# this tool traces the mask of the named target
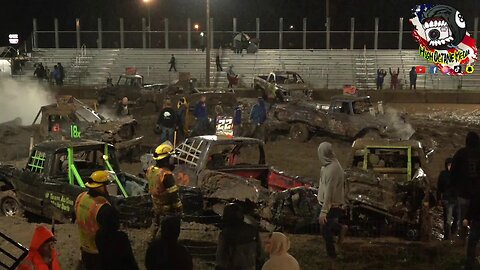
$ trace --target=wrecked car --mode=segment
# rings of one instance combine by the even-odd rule
[[[79,137],[87,139],[99,140],[116,145],[116,149],[127,152],[141,143],[143,136],[135,137],[137,121],[131,117],[121,118],[114,121],[107,118],[87,106],[79,100],[71,96],[58,96],[57,103],[44,106],[41,107],[32,125],[34,130],[34,142],[40,142],[46,140],[59,140],[63,138],[72,138]]]
[[[401,234],[412,240],[430,234],[431,228],[428,211],[429,203],[431,199],[430,184],[425,168],[428,156],[433,151],[425,152],[419,141],[411,140],[377,139],[365,138],[356,140],[352,146],[351,166],[346,171],[346,199],[348,203],[349,221],[351,228],[361,233],[379,234],[384,233],[392,233]]]
[[[383,105],[375,109],[370,100],[369,96],[360,97],[343,95],[343,96],[333,96],[329,104],[315,102],[302,100],[281,104],[274,104],[268,113],[267,121],[265,123],[267,129],[270,134],[279,131],[288,131],[291,139],[301,142],[307,141],[313,134],[320,133],[324,133],[342,137],[348,139],[355,139],[363,137],[387,137],[409,139],[414,132],[413,128],[408,124],[403,116],[393,112],[384,113]]]
[[[99,170],[108,170],[112,175],[114,182],[107,186],[112,205],[119,210],[121,222],[129,226],[140,227],[148,226],[151,221],[151,213],[152,205],[151,198],[147,191],[147,184],[146,180],[120,170],[114,146],[103,142],[84,140],[66,140],[62,141],[48,141],[35,145],[25,167],[20,169],[7,165],[0,165],[0,208],[3,214],[8,216],[21,215],[23,211],[61,222],[73,222],[75,217],[74,210],[74,204],[77,197],[81,192],[86,191],[85,182],[92,172]],[[188,214],[196,213],[202,209],[202,195],[193,188],[182,187],[181,192],[184,205],[184,212]]]
[[[295,72],[289,71],[274,71],[267,75],[261,75],[254,78],[254,86],[255,90],[260,91],[262,96],[266,99],[274,99],[280,102],[287,102],[298,98],[307,100],[311,99],[312,92],[299,74]]]

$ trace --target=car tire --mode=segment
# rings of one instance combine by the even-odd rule
[[[294,140],[298,142],[307,142],[310,137],[310,132],[306,124],[300,123],[295,123],[291,126],[289,134],[291,139]]]
[[[9,191],[0,192],[0,213],[5,216],[23,216],[24,212],[24,210],[22,206],[18,200],[14,191],[12,190],[7,190]]]

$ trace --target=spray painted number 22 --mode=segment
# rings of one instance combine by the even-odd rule
[[[231,117],[227,118],[223,118],[217,119],[216,129],[219,130],[224,130],[222,131],[231,130],[233,129],[233,118],[229,118]]]

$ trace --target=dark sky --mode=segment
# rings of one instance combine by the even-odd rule
[[[74,22],[76,17],[81,18],[82,30],[96,30],[97,17],[103,18],[104,30],[118,30],[118,17],[124,17],[126,30],[140,30],[141,16],[146,17],[147,12],[143,0],[3,0],[1,6],[2,12],[0,28],[0,46],[6,45],[8,33],[19,33],[24,38],[29,38],[32,28],[32,18],[37,18],[39,30],[53,30],[53,18],[58,17],[61,30],[74,30]],[[324,30],[325,12],[325,0],[211,0],[211,16],[215,18],[215,29],[228,30],[232,28],[232,17],[238,17],[238,29],[255,30],[255,18],[259,17],[261,21],[261,30],[278,30],[278,17],[284,17],[285,25],[293,24],[300,29],[302,17],[308,18],[308,29]],[[356,29],[373,30],[373,17],[380,17],[381,30],[398,30],[398,17],[409,18],[411,7],[421,2],[408,0],[330,0],[330,15],[333,21],[333,30],[349,30],[350,17],[356,17]],[[185,30],[186,26],[186,20],[189,16],[193,22],[203,22],[205,14],[205,0],[151,0],[151,7],[152,29],[162,28],[162,18],[169,17],[171,29]],[[451,0],[449,1],[432,1],[431,3],[441,3],[450,5],[461,11],[467,20],[468,29],[473,29],[473,18],[480,15],[480,0]]]

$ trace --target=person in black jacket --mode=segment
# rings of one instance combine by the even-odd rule
[[[231,203],[224,208],[223,217],[223,225],[222,230],[219,235],[216,256],[216,270],[250,270],[261,269],[263,262],[263,250],[258,229],[255,227],[244,222],[244,215],[242,210],[238,204]]]
[[[96,235],[95,240],[99,253],[101,265],[100,269],[109,270],[137,270],[139,269],[133,254],[128,236],[125,232],[119,231],[119,215],[116,209],[111,206],[108,211],[104,211],[104,214],[98,217],[98,222],[100,227]]]
[[[443,216],[444,240],[449,240],[453,234],[455,236],[458,226],[457,213],[457,196],[455,192],[452,187],[451,178],[451,171],[450,171],[453,160],[452,158],[447,158],[445,161],[445,170],[442,171],[439,176],[437,186],[437,199],[441,205],[443,209]]]
[[[454,155],[451,170],[451,174],[452,186],[457,195],[458,207],[458,216],[459,220],[464,220],[466,216],[466,213],[472,193],[472,189],[476,183],[480,183],[480,139],[477,133],[470,131],[466,137],[466,146],[458,150]],[[460,229],[460,236],[462,240],[466,238],[467,232],[466,227],[462,226]]]
[[[178,126],[178,115],[176,111],[172,107],[171,100],[167,98],[164,102],[163,107],[159,114],[159,117],[157,121],[157,125],[156,130],[158,130],[160,134],[160,142],[169,141],[173,144],[174,142],[174,133]]]
[[[192,258],[187,249],[182,245],[178,243],[178,239],[180,232],[180,225],[181,221],[179,216],[168,216],[163,219],[161,225],[161,237],[151,242],[146,252],[145,265],[147,270],[193,270],[193,265]]]
[[[465,227],[469,226],[470,232],[468,239],[467,245],[466,256],[465,270],[478,269],[473,267],[476,262],[477,252],[476,252],[478,241],[479,243],[480,237],[480,185],[477,183],[473,189],[471,198],[465,217],[463,221],[463,226]]]

